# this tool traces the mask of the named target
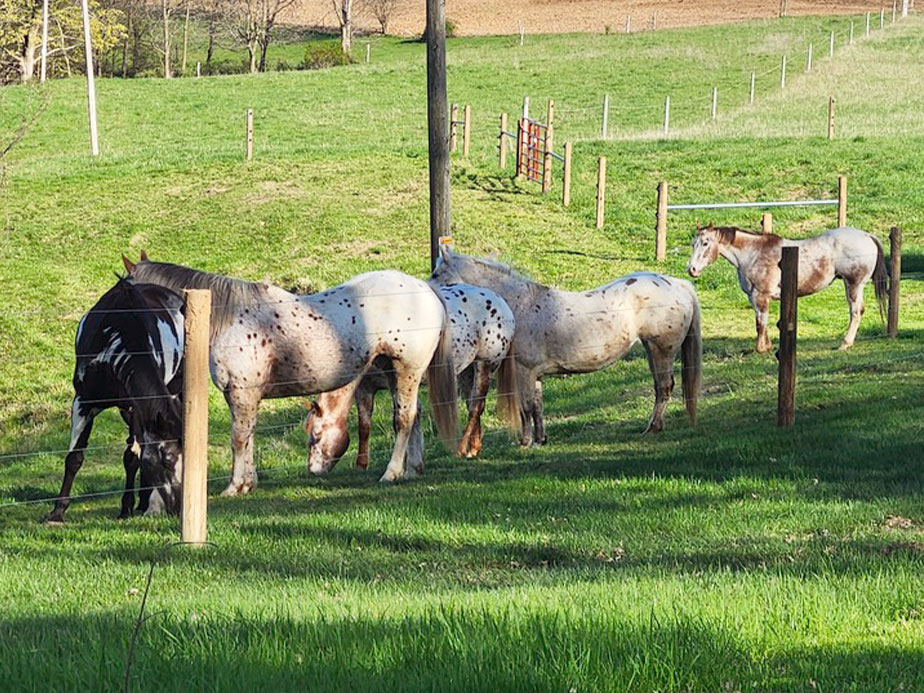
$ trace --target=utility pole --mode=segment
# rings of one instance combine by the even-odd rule
[[[429,140],[430,227],[430,244],[431,270],[435,267],[439,249],[439,236],[450,234],[451,224],[450,201],[450,172],[448,106],[446,70],[445,27],[445,0],[426,0],[428,122]]]

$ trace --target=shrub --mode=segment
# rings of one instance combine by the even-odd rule
[[[249,71],[249,65],[243,60],[226,59],[224,60],[214,60],[210,63],[202,65],[202,75],[218,75],[241,74]]]
[[[322,41],[311,43],[307,46],[301,67],[304,69],[321,69],[348,64],[351,59],[343,53],[340,46],[339,41]]]

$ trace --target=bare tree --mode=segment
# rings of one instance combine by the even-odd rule
[[[272,40],[274,29],[279,15],[294,4],[296,0],[227,0],[229,9],[226,14],[230,24],[231,33],[237,41],[248,50],[249,72],[265,71],[267,50]]]
[[[331,0],[336,15],[340,26],[341,34],[341,49],[345,56],[350,57],[351,51],[353,28],[352,13],[352,0]]]
[[[397,5],[397,0],[365,0],[364,4],[370,13],[378,23],[382,34],[387,34],[388,25]]]

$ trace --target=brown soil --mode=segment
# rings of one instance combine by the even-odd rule
[[[657,28],[689,26],[778,17],[781,0],[446,0],[446,12],[458,35],[481,35],[514,34],[518,32],[518,21],[523,21],[526,33],[548,33],[625,31],[626,17],[630,15],[632,31],[649,30],[655,15]],[[789,0],[788,15],[850,14],[871,11],[877,13],[883,5],[880,0]],[[425,0],[395,0],[396,6],[389,24],[388,33],[401,36],[420,35],[425,21]],[[301,0],[300,6],[287,17],[288,21],[304,25],[336,27],[337,21],[330,0]],[[378,25],[362,4],[362,0],[355,0],[356,26],[363,31],[378,31]]]

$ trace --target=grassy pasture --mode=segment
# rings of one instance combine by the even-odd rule
[[[99,84],[102,158],[88,160],[80,81],[49,84],[49,110],[13,156],[3,195],[0,243],[0,679],[8,689],[118,689],[150,560],[160,556],[130,679],[137,690],[301,689],[910,691],[924,688],[922,417],[924,225],[924,107],[924,22],[915,17],[842,49],[835,64],[823,57],[829,30],[846,31],[846,18],[807,18],[629,36],[543,36],[520,48],[511,36],[449,41],[450,98],[475,109],[473,153],[453,166],[454,237],[461,251],[498,254],[543,281],[569,288],[590,287],[632,270],[653,267],[654,184],[666,177],[675,201],[828,197],[840,172],[850,176],[850,222],[884,237],[894,223],[906,228],[902,338],[884,341],[875,311],[869,310],[851,353],[833,352],[847,323],[841,287],[800,301],[798,426],[782,433],[775,428],[775,360],[751,353],[754,320],[729,266],[720,262],[696,282],[704,307],[705,385],[698,428],[690,429],[675,401],[659,437],[639,437],[651,407],[649,376],[641,351],[602,374],[550,380],[545,390],[551,445],[520,451],[492,418],[483,461],[463,463],[431,445],[425,479],[387,489],[349,467],[349,455],[328,479],[306,479],[300,401],[266,403],[256,444],[262,484],[251,497],[211,501],[210,550],[161,552],[177,535],[177,520],[142,518],[116,524],[117,496],[75,502],[64,528],[37,524],[48,504],[5,505],[54,495],[64,456],[24,454],[67,447],[73,330],[80,315],[111,283],[122,251],[302,288],[331,286],[362,270],[394,266],[421,276],[426,272],[427,207],[424,54],[421,44],[379,40],[370,63],[322,71],[184,80],[104,80]],[[575,195],[570,210],[495,168],[496,116],[517,111],[524,92],[539,109],[550,96],[558,102],[558,141],[575,140]],[[122,425],[113,413],[101,419],[74,493],[106,492],[120,485]],[[759,215],[671,216],[667,273],[682,274],[695,220],[756,225]],[[210,471],[217,492],[228,469],[227,410],[212,393]],[[774,214],[780,232],[797,238],[833,225],[833,211],[795,208]],[[594,160],[602,153],[610,160],[607,227],[593,229]],[[391,447],[385,399],[379,402],[373,457],[381,469]],[[256,160],[242,163],[244,113],[256,110]],[[0,118],[10,123],[33,92],[6,89]],[[839,98],[838,140],[823,140],[827,94]],[[613,139],[596,140],[603,92],[611,94]],[[663,96],[673,98],[672,137],[658,139]],[[780,94],[774,69],[784,51],[791,55],[788,89]],[[811,39],[817,52],[813,73],[803,74],[798,59]],[[720,121],[707,123],[711,87],[720,85]],[[762,74],[754,107],[744,106],[751,69]],[[300,55],[304,47],[293,44],[271,58]]]

